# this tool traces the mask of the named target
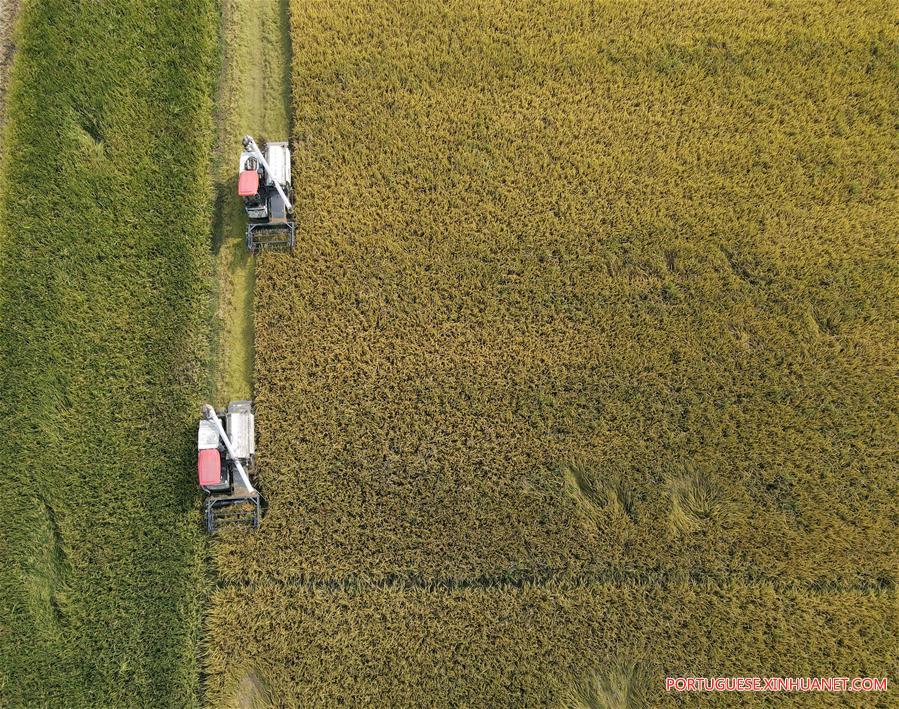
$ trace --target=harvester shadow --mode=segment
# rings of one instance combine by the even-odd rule
[[[226,202],[227,194],[227,184],[220,182],[215,185],[215,194],[211,246],[211,250],[214,255],[218,255],[222,245],[224,230],[224,219],[223,210]]]
[[[237,193],[237,177],[231,179],[219,181],[215,185],[214,215],[212,229],[212,241],[211,246],[213,255],[218,256],[227,242],[237,241],[240,248],[235,249],[228,265],[231,268],[244,268],[252,258],[252,254],[243,247],[245,242],[247,225],[246,214],[239,200],[234,198]]]
[[[171,505],[180,513],[196,515],[199,507],[198,502],[202,497],[199,493],[196,476],[197,466],[197,451],[196,430],[191,427],[185,429],[183,435],[178,439],[184,441],[180,449],[180,465],[175,469],[180,470],[193,471],[193,475],[178,475],[176,484],[171,487],[172,500]]]
[[[245,213],[239,200],[235,199],[237,189],[236,178],[217,182],[215,186],[215,209],[212,233],[212,252],[213,256],[219,256],[226,245],[232,250],[230,257],[226,255],[226,267],[233,272],[236,269],[245,269],[252,259],[252,255],[245,247],[247,223]]]

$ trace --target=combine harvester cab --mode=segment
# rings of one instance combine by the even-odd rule
[[[198,428],[198,482],[205,495],[205,520],[208,533],[213,533],[222,524],[239,524],[255,528],[259,526],[261,514],[261,497],[250,481],[248,471],[252,470],[255,454],[254,417],[250,401],[234,401],[229,404],[226,411],[219,415],[209,404],[203,407],[203,415]]]
[[[295,241],[295,224],[291,217],[293,211],[291,173],[291,155],[287,141],[268,143],[262,151],[251,136],[245,136],[243,140],[244,149],[240,157],[238,181],[238,196],[242,198],[247,217],[246,246],[253,254],[264,248],[293,250]]]

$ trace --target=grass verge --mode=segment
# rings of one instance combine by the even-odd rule
[[[207,174],[212,143],[211,102],[216,65],[216,3],[206,0],[75,3],[52,0],[23,4],[16,58],[7,98],[0,293],[0,389],[3,393],[1,453],[7,497],[0,533],[0,704],[11,706],[190,706],[198,704],[197,657],[203,548],[192,469],[196,416],[206,380],[210,265],[208,238],[212,197]]]

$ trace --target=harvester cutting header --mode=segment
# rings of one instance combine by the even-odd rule
[[[242,198],[248,219],[246,238],[247,248],[254,253],[265,247],[293,248],[295,237],[295,224],[291,217],[293,211],[291,173],[291,155],[287,142],[266,143],[263,153],[252,137],[248,135],[243,138],[243,151],[240,158],[238,184],[238,195]]]

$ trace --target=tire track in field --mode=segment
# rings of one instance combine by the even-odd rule
[[[268,586],[307,587],[311,589],[334,592],[359,591],[378,589],[419,589],[433,591],[512,589],[550,586],[562,588],[571,588],[595,585],[606,585],[624,587],[675,587],[690,586],[698,589],[714,587],[725,588],[735,585],[772,589],[777,592],[802,592],[818,595],[851,592],[875,594],[896,594],[896,583],[889,578],[879,582],[860,579],[856,584],[823,579],[815,582],[786,579],[772,575],[747,573],[739,576],[732,575],[660,570],[656,572],[641,572],[610,569],[584,573],[570,573],[554,570],[537,573],[508,574],[504,573],[466,578],[427,578],[408,575],[394,575],[375,578],[351,577],[336,580],[311,576],[282,578],[236,579],[222,580],[217,588],[250,588],[256,586]]]

